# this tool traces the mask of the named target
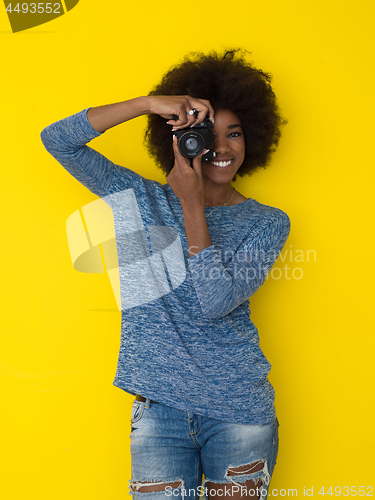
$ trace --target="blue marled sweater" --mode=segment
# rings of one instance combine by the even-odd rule
[[[47,150],[80,182],[110,205],[113,211],[119,264],[122,315],[120,352],[114,384],[130,393],[137,393],[175,408],[232,422],[248,424],[268,423],[275,418],[274,391],[266,376],[271,366],[260,349],[257,329],[250,319],[249,298],[262,284],[285,243],[290,229],[289,218],[284,212],[249,199],[237,205],[219,207],[207,220],[212,245],[190,258],[180,202],[168,185],[149,180],[126,168],[116,165],[85,144],[100,134],[90,126],[85,110],[51,125],[42,131],[42,140]],[[213,211],[211,207],[205,209],[207,215]]]

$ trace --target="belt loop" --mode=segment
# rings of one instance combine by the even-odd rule
[[[149,409],[151,401],[150,398],[146,398],[145,404],[144,408],[145,406],[145,409]]]

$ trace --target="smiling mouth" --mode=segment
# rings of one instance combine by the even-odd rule
[[[226,161],[215,161],[211,160],[211,163],[216,166],[218,167],[222,167],[223,168],[228,166],[232,163],[233,159]]]

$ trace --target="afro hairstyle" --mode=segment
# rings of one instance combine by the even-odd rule
[[[270,84],[272,76],[255,67],[245,59],[247,51],[239,49],[227,50],[221,55],[216,52],[205,54],[200,52],[189,54],[185,57],[181,64],[170,69],[158,84],[148,95],[188,95],[199,98],[209,100],[214,109],[228,109],[238,116],[243,127],[246,148],[244,162],[236,173],[241,177],[269,164],[272,153],[276,150],[281,134],[281,128],[286,122],[280,114],[275,95]],[[167,124],[165,119],[156,114],[149,114],[148,119],[148,124],[145,134],[145,145],[149,154],[167,175],[174,166],[174,157],[171,138],[171,126]]]

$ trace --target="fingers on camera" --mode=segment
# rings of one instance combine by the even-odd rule
[[[172,131],[177,130],[183,128],[193,127],[200,124],[204,120],[208,113],[212,122],[214,113],[213,109],[209,101],[205,100],[189,100],[182,104],[181,105],[178,114],[172,114],[172,119],[167,121],[167,125],[168,124],[173,126]]]
[[[204,109],[199,112],[199,120],[197,120],[197,124],[203,121],[208,114],[209,116],[211,121],[213,122],[214,115],[214,111],[209,100],[201,99],[199,103],[200,107],[204,106]]]

